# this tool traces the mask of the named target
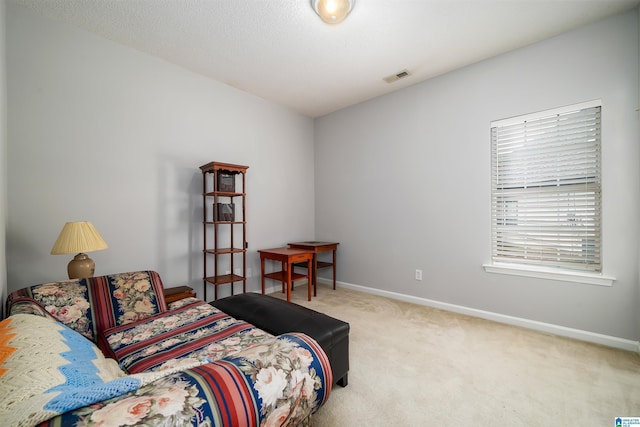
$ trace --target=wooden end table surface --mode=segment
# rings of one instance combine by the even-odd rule
[[[314,296],[317,296],[317,269],[320,268],[332,266],[333,268],[333,289],[336,290],[336,253],[339,242],[307,241],[303,241],[299,242],[288,243],[290,248],[305,249],[312,250],[313,252],[312,269],[313,267],[312,275],[314,292]],[[333,251],[333,259],[332,263],[327,263],[319,262],[317,258],[317,254],[326,251]]]
[[[185,298],[192,297],[197,297],[194,291],[191,287],[187,286],[177,286],[179,287],[165,288],[164,291],[165,302],[168,304]]]
[[[300,249],[286,247],[258,250],[261,262],[261,276],[262,294],[265,294],[265,278],[268,278],[280,281],[286,285],[287,302],[291,300],[291,282],[300,278],[307,277],[308,283],[308,300],[311,301],[312,277],[312,260],[314,255],[313,251],[306,249]],[[265,259],[282,262],[282,271],[278,272],[265,274]],[[292,264],[307,261],[308,271],[307,276],[294,273]]]

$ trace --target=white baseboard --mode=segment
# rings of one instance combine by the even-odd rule
[[[521,318],[506,315],[467,307],[394,292],[356,285],[338,281],[337,285],[344,288],[416,304],[435,308],[512,325],[571,338],[629,351],[640,353],[640,342],[606,335],[547,323]],[[322,278],[318,278],[319,283],[332,285],[332,280]]]
[[[265,294],[270,294],[276,292],[282,292],[282,287],[279,283],[278,285],[266,286],[265,287]],[[262,292],[259,290],[255,292]]]

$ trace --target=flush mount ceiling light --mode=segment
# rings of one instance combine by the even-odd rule
[[[323,21],[330,24],[336,24],[344,20],[350,12],[355,4],[355,0],[311,0],[311,4],[313,8]]]

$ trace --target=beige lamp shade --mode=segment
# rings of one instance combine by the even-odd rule
[[[90,221],[82,222],[67,222],[64,226],[52,248],[51,255],[77,253],[73,260],[68,265],[68,274],[70,279],[93,277],[95,269],[95,263],[83,252],[89,252],[107,249],[109,247]]]

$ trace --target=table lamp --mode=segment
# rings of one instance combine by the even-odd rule
[[[67,222],[64,226],[52,248],[51,254],[65,254],[78,253],[68,265],[68,271],[69,279],[73,279],[93,277],[95,269],[95,264],[93,260],[87,256],[84,252],[103,250],[108,248],[108,246],[91,222],[86,221],[82,222]]]

